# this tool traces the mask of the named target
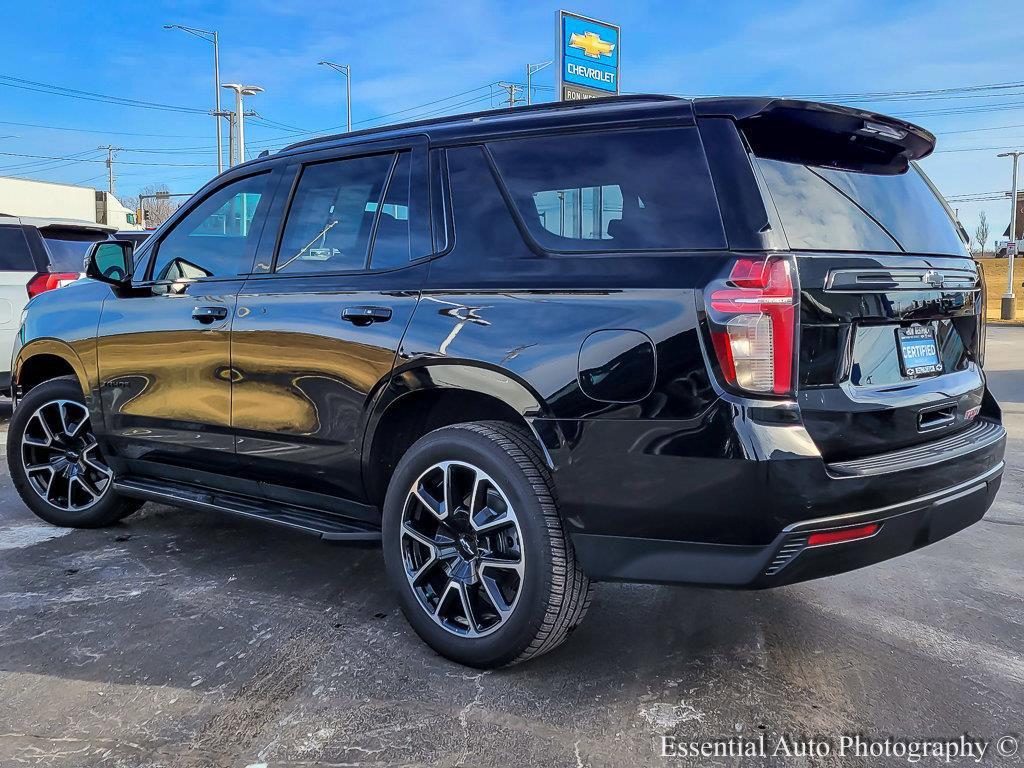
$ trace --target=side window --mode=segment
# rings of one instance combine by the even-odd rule
[[[727,246],[714,189],[696,127],[599,132],[491,142],[488,146],[503,179],[530,232],[541,246],[551,251],[582,252],[719,249]]]
[[[267,203],[266,190],[269,174],[265,173],[235,181],[214,192],[176,224],[158,244],[152,275],[152,280],[174,280],[210,277],[230,277],[249,273],[252,261],[254,242],[252,221]]]
[[[12,226],[0,226],[0,271],[20,271],[35,272],[36,268],[29,249],[24,233],[20,227]]]
[[[407,152],[400,154],[391,176],[378,219],[378,223],[374,238],[371,260],[371,268],[384,269],[402,265],[410,261],[410,244],[409,231],[410,203],[409,196],[410,188],[411,154]]]
[[[395,160],[394,153],[325,162],[308,166],[303,169],[288,215],[276,265],[276,271],[285,274],[361,270],[366,267],[370,240],[377,208],[381,203],[381,194]],[[398,223],[399,206],[397,201],[391,205],[392,217]]]
[[[409,261],[426,255],[430,252],[429,207],[426,180],[418,178],[413,172],[413,156],[411,152],[401,152],[391,175],[380,212],[373,242],[370,269],[390,269],[407,265]]]

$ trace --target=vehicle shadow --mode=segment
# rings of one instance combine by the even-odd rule
[[[304,535],[234,518],[149,505],[116,527],[100,530],[81,530],[29,548],[6,552],[9,567],[0,578],[0,610],[19,609],[19,616],[0,642],[0,669],[130,685],[145,676],[149,685],[207,688],[224,684],[216,673],[195,684],[195,668],[250,649],[255,638],[265,638],[269,653],[276,642],[302,634],[321,649],[325,662],[345,666],[371,652],[383,667],[399,674],[470,672],[433,654],[404,622],[387,581],[380,549],[327,544]],[[589,688],[609,696],[624,680],[693,679],[694,674],[763,647],[779,613],[791,610],[794,602],[783,593],[736,592],[693,588],[597,584],[590,614],[561,648],[528,664],[494,673],[526,685],[585,679]],[[84,648],[80,635],[87,625],[107,628]],[[61,664],[73,644],[89,663]],[[799,653],[805,639],[795,636],[785,640],[790,653]],[[152,630],[138,634],[140,624]]]
[[[612,584],[597,584],[589,616],[560,648],[523,665],[483,673],[443,660],[422,643],[402,617],[388,584],[380,550],[325,544],[315,538],[235,518],[151,505],[109,530],[81,530],[3,553],[0,572],[0,672],[30,675],[34,694],[2,727],[19,732],[56,713],[75,722],[109,723],[120,738],[135,742],[156,716],[167,739],[199,744],[235,757],[253,744],[274,743],[283,761],[304,752],[317,723],[327,723],[333,736],[317,756],[325,762],[352,763],[372,752],[380,766],[407,761],[406,744],[415,744],[419,764],[466,764],[459,756],[463,740],[505,738],[545,764],[572,764],[575,756],[593,749],[614,764],[638,764],[635,754],[653,755],[660,733],[730,735],[735,727],[816,732],[851,723],[884,692],[891,711],[910,710],[934,694],[929,688],[934,658],[893,656],[890,640],[844,612],[857,604],[822,582],[762,592]],[[89,699],[87,714],[76,712],[72,691],[109,690],[132,692]],[[11,524],[39,528],[26,509]],[[868,595],[879,586],[869,578],[860,591]]]

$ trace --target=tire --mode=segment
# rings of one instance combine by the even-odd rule
[[[8,465],[14,485],[25,504],[39,517],[52,524],[64,527],[95,528],[111,525],[136,511],[143,502],[118,496],[112,488],[113,474],[105,464],[94,436],[80,385],[74,378],[60,378],[45,382],[30,390],[18,404],[9,424],[7,444]]]
[[[407,620],[426,643],[441,655],[467,666],[489,669],[525,661],[556,648],[582,620],[590,601],[590,583],[578,563],[559,514],[551,475],[531,435],[516,427],[500,422],[463,423],[435,430],[418,440],[400,460],[388,486],[383,513],[383,543],[386,569]]]

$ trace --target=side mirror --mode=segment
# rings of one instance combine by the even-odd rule
[[[133,270],[133,246],[130,242],[111,240],[95,243],[90,247],[85,260],[85,273],[87,277],[116,286],[124,286],[130,284]]]

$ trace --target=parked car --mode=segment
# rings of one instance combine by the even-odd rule
[[[113,228],[91,222],[74,220],[9,216],[0,214],[0,394],[9,394],[11,376],[10,367],[14,337],[18,329],[22,310],[32,297],[46,291],[68,284],[81,276],[85,256],[90,245],[97,241],[106,239]]]
[[[438,652],[467,665],[494,668],[554,649],[582,621],[596,580],[772,587],[859,568],[937,541],[983,518],[1000,483],[1005,442],[999,407],[985,386],[979,278],[949,211],[914,161],[933,151],[934,136],[904,121],[843,107],[771,98],[681,99],[651,96],[541,106],[446,118],[304,142],[234,168],[209,183],[134,252],[128,243],[104,242],[93,250],[86,281],[32,301],[19,339],[8,453],[13,481],[28,506],[52,524],[89,527],[114,524],[147,500],[256,518],[332,540],[381,541],[388,575],[412,628]]]

